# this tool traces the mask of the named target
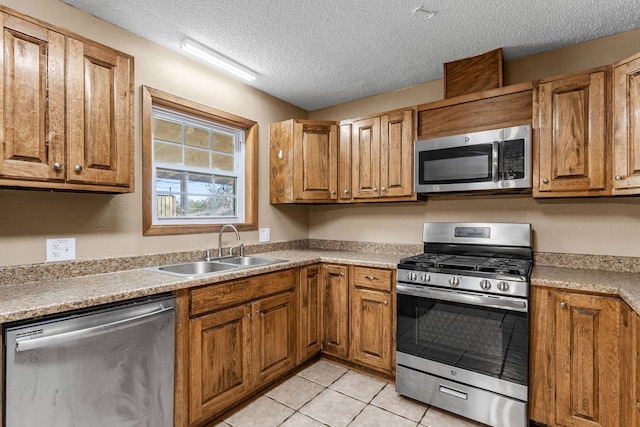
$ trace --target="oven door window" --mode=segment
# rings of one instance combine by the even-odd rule
[[[419,151],[420,184],[426,185],[493,181],[492,170],[492,144],[477,144],[479,145],[464,146],[442,149]]]
[[[397,295],[398,314],[397,323],[397,350],[400,352],[527,386],[528,372],[528,317],[527,313],[476,306],[421,297]]]

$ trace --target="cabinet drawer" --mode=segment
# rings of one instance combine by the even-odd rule
[[[391,292],[392,288],[392,270],[387,270],[374,268],[360,267],[354,267],[354,277],[353,282],[355,287],[374,289],[384,291]]]
[[[197,316],[226,307],[241,304],[261,298],[265,296],[296,288],[296,269],[291,269],[283,271],[271,273],[210,285],[195,289],[190,291],[190,313],[191,317]]]

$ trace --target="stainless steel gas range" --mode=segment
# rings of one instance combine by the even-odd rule
[[[424,253],[400,260],[397,276],[397,315],[396,392],[429,404],[493,426],[515,427],[527,425],[528,373],[529,287],[532,257],[530,224],[492,223],[425,223],[423,233]]]

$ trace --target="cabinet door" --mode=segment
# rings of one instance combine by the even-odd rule
[[[629,380],[631,389],[629,407],[623,407],[623,411],[627,411],[631,413],[630,418],[630,426],[640,426],[640,316],[632,311],[631,316],[631,330],[629,370],[630,375]]]
[[[251,306],[245,305],[224,310],[192,320],[190,326],[190,367],[189,374],[190,404],[189,419],[191,424],[212,417],[251,391],[250,353],[251,339]]]
[[[352,288],[353,293],[351,297],[352,304],[351,309],[351,348],[352,360],[370,367],[387,372],[392,372],[392,355],[393,311],[390,293],[359,288]]]
[[[301,361],[310,358],[320,352],[322,336],[320,298],[321,283],[322,279],[320,265],[315,265],[302,268],[300,272],[299,290],[298,294],[299,302],[299,329],[298,333],[299,339],[298,360]]]
[[[351,166],[352,162],[351,157],[351,148],[352,128],[351,123],[340,124],[339,150],[338,169],[339,173],[338,178],[338,197],[340,202],[349,202],[352,197],[351,187],[352,185],[352,173]]]
[[[352,186],[353,198],[376,198],[380,196],[380,117],[374,117],[353,122],[352,127]]]
[[[529,418],[534,421],[551,426],[555,424],[555,377],[554,373],[555,347],[555,340],[550,338],[550,331],[555,331],[555,311],[556,303],[554,290],[538,286],[531,286],[530,307],[530,324],[529,385]]]
[[[0,14],[3,30],[0,40],[2,54],[0,58],[0,66],[3,71],[3,77],[0,81],[0,98],[3,104],[0,110],[0,151],[2,155],[0,166],[0,179],[30,180],[39,181],[64,180],[65,144],[65,63],[65,36],[56,32],[8,14]]]
[[[533,197],[599,196],[608,194],[607,139],[607,92],[609,68],[541,82],[537,88],[537,120],[534,120],[535,132],[538,139],[537,174],[534,178]]]
[[[413,190],[413,110],[407,110],[384,115],[381,118],[381,148],[380,171],[380,196],[385,197],[393,197],[408,196],[412,194]]]
[[[337,200],[338,142],[338,133],[336,125],[316,124],[306,121],[296,121],[294,125],[294,155],[296,164],[294,170],[294,196],[296,200]]]
[[[262,299],[252,304],[252,344],[253,354],[251,359],[254,383],[255,388],[279,377],[295,366],[296,362],[296,330],[295,295],[292,291]]]
[[[323,326],[323,351],[327,353],[346,358],[348,354],[349,303],[348,288],[348,267],[335,265],[325,265],[323,277],[322,300],[321,304],[323,308],[322,324]]]
[[[556,423],[563,426],[609,426],[614,427],[620,425],[620,336],[621,302],[617,299],[588,295],[557,292],[556,300]]]
[[[68,42],[67,77],[67,131],[68,143],[67,180],[71,182],[103,185],[126,186],[131,185],[131,162],[133,151],[133,117],[132,104],[133,66],[129,58],[107,47],[94,45],[70,38]]]
[[[614,70],[614,89],[613,102],[614,124],[614,173],[613,190],[614,194],[640,194],[640,63],[640,54],[636,56],[616,66]]]

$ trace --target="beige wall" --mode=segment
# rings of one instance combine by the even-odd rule
[[[514,196],[431,199],[428,203],[334,206],[269,206],[268,198],[268,124],[293,117],[306,117],[308,113],[276,99],[118,28],[54,0],[0,0],[0,4],[67,29],[133,55],[135,59],[136,192],[124,195],[82,194],[0,189],[0,266],[43,262],[45,258],[45,238],[76,237],[77,259],[84,259],[136,255],[215,247],[215,236],[208,234],[143,238],[141,223],[141,160],[140,85],[147,85],[257,121],[260,125],[259,174],[260,189],[259,208],[259,227],[271,227],[272,240],[280,241],[307,237],[346,240],[419,243],[422,223],[426,221],[508,221],[531,222],[535,230],[535,249],[546,251],[640,256],[640,246],[634,242],[640,234],[638,198],[555,201],[535,201],[526,196]],[[640,50],[640,30],[507,64],[507,82],[515,82],[582,69],[615,61]],[[344,119],[442,99],[442,80],[436,80],[409,88],[309,113],[313,119]],[[241,237],[246,243],[258,242],[258,232],[244,232]]]
[[[429,221],[458,221],[525,222],[532,224],[534,231],[534,249],[538,251],[568,253],[601,254],[640,257],[640,198],[625,197],[589,199],[536,200],[524,195],[499,196],[435,197],[424,203],[312,206],[309,213],[309,238],[386,242],[393,243],[421,243],[422,223]],[[513,61],[506,64],[506,83],[517,83],[609,64],[640,52],[640,29]],[[401,90],[311,112],[310,119],[340,120],[442,99],[442,79]]]
[[[1,4],[28,15],[69,30],[135,56],[135,91],[136,193],[121,195],[83,194],[0,189],[0,266],[43,262],[45,258],[45,238],[75,237],[77,259],[84,259],[136,255],[215,247],[217,243],[215,236],[206,234],[164,237],[142,237],[141,163],[141,85],[145,85],[193,100],[259,122],[259,227],[271,227],[271,237],[273,241],[306,238],[308,233],[307,207],[300,206],[283,209],[268,205],[268,125],[273,122],[295,117],[306,117],[307,112],[274,98],[179,55],[55,0],[0,0]],[[258,241],[258,232],[243,232],[242,241],[249,243]]]

